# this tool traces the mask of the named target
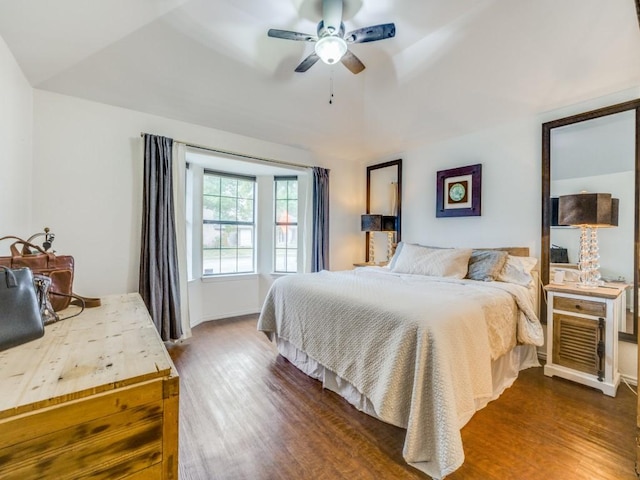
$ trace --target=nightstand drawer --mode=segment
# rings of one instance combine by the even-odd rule
[[[562,310],[562,311],[578,313],[599,317],[606,317],[606,304],[607,303],[582,299],[577,299],[560,296],[554,296],[553,306],[554,310]]]

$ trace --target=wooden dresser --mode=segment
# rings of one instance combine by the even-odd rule
[[[105,297],[101,307],[86,310],[79,316],[47,326],[43,338],[0,352],[0,476],[3,480],[52,479],[178,479],[178,419],[179,379],[174,366],[150,318],[144,303],[138,294]]]

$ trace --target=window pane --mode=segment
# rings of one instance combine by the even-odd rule
[[[205,249],[203,252],[203,274],[207,275],[220,274],[220,250],[211,250]]]
[[[228,197],[237,197],[237,190],[238,180],[234,178],[221,177],[221,195]]]
[[[297,272],[297,249],[290,249],[288,250],[287,251],[287,272]]]
[[[287,227],[282,225],[278,225],[275,229],[275,247],[278,248],[286,248],[287,233],[286,231]]]
[[[248,226],[242,225],[238,226],[237,237],[237,246],[240,248],[249,248],[253,249],[253,234],[254,236],[253,226]]]
[[[221,236],[220,227],[214,224],[203,224],[203,248],[220,248],[220,240]]]
[[[237,269],[238,272],[251,272],[254,270],[253,261],[253,249],[245,249],[241,248],[237,250],[238,254]]]
[[[221,249],[221,258],[220,273],[237,273],[237,249]]]
[[[285,200],[277,200],[276,203],[276,217],[275,215],[276,222],[279,222],[284,223],[288,222],[287,207],[287,201]]]
[[[276,199],[286,199],[287,197],[287,182],[285,181],[276,181]]]
[[[237,221],[237,198],[220,197],[220,221]]]
[[[246,180],[238,180],[238,197],[246,199],[254,199],[254,188],[255,182]]]
[[[293,180],[286,183],[288,183],[288,198],[291,199],[297,199],[298,197],[298,182]]]
[[[238,227],[235,225],[221,225],[222,232],[221,239],[221,248],[233,248],[237,247],[238,235]]]
[[[206,195],[220,195],[220,177],[213,175],[205,174],[203,178],[203,193]]]
[[[286,270],[286,250],[282,249],[276,249],[275,252],[275,271],[281,272],[285,272]]]
[[[203,220],[219,220],[220,212],[220,197],[216,197],[207,195],[203,197]]]
[[[298,227],[293,225],[292,225],[287,227],[286,244],[289,249],[293,248],[297,248],[297,243],[298,239],[297,236],[297,231]]]
[[[238,199],[238,203],[237,220],[243,222],[253,222],[253,206],[254,204],[252,199]]]
[[[297,223],[297,214],[298,204],[297,200],[289,200],[287,203],[288,212],[289,216],[289,222],[292,223]]]

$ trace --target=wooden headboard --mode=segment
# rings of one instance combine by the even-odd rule
[[[517,256],[529,256],[530,251],[528,247],[503,247],[499,248],[489,248],[485,250],[494,250],[507,251],[510,255]]]

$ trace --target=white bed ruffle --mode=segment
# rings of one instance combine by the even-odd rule
[[[279,353],[300,370],[309,376],[322,382],[324,388],[333,391],[345,399],[359,410],[379,419],[372,404],[367,397],[358,391],[353,385],[319,363],[284,339],[276,337],[276,342]],[[491,397],[475,398],[476,411],[484,408],[489,402],[498,398],[506,389],[510,387],[517,378],[520,371],[528,368],[540,366],[537,355],[536,347],[532,345],[519,345],[492,362],[492,377],[493,391]],[[467,418],[461,418],[460,429],[471,419],[472,415]],[[403,428],[407,427],[402,425],[396,425]]]

